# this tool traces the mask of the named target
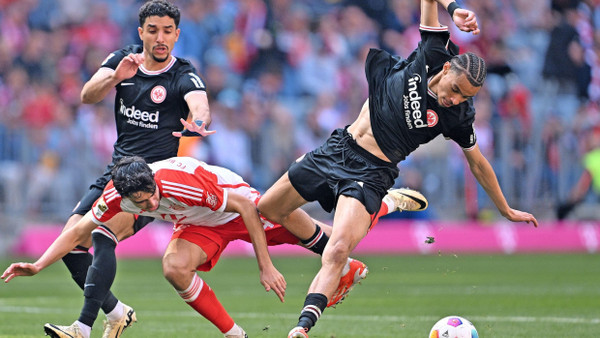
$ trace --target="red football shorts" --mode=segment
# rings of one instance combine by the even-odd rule
[[[230,242],[238,239],[251,243],[250,237],[241,216],[223,225],[214,227],[202,226],[188,226],[173,233],[171,240],[179,238],[198,245],[207,255],[207,261],[196,268],[199,271],[210,271],[217,263],[222,253]],[[265,233],[268,246],[273,246],[283,244],[297,244],[301,241],[281,225],[277,224],[265,229]]]

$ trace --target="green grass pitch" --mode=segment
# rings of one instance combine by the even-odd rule
[[[440,318],[453,313],[471,319],[482,337],[594,337],[600,332],[600,256],[593,254],[500,255],[459,255],[443,254],[412,256],[370,256],[356,257],[368,264],[370,271],[367,279],[354,289],[346,301],[335,309],[327,309],[310,334],[311,338],[382,337],[427,337],[430,328]],[[201,277],[208,282],[231,315],[248,333],[249,337],[286,337],[288,331],[295,325],[309,284],[319,267],[319,259],[315,256],[303,257],[275,257],[274,263],[287,279],[286,303],[280,303],[273,293],[265,293],[259,282],[256,261],[251,258],[224,257],[211,273],[202,273]],[[113,292],[137,311],[138,322],[124,333],[122,337],[223,337],[218,330],[184,303],[161,275],[160,259],[147,260],[120,260]],[[7,284],[0,285],[0,337],[42,337],[45,322],[67,325],[77,319],[82,302],[82,294],[71,280],[64,265],[59,262],[35,277],[19,277]],[[104,315],[100,314],[91,337],[100,337]],[[0,270],[4,270],[10,262],[4,258]]]

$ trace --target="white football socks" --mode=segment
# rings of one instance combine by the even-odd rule
[[[89,338],[91,334],[91,327],[84,324],[79,321],[75,321],[74,324],[76,324],[79,326],[81,333],[82,334],[84,338]]]
[[[394,202],[393,198],[388,195],[385,195],[382,201],[388,208],[387,214],[389,214],[395,212],[396,210],[395,202]]]
[[[106,315],[107,319],[110,321],[116,321],[121,319],[123,315],[124,311],[124,308],[123,303],[120,302],[122,301],[118,301],[118,302],[114,309]]]
[[[229,330],[230,331],[225,332],[225,336],[238,336],[242,335],[243,330],[238,325],[234,323],[233,327]]]

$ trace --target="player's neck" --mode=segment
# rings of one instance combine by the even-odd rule
[[[439,72],[431,78],[428,82],[428,86],[429,90],[430,90],[437,95],[437,85],[438,85],[442,75],[442,72]]]
[[[173,56],[174,55],[169,55],[167,59],[165,61],[159,62],[155,60],[152,56],[146,57],[144,62],[143,65],[146,70],[151,71],[158,71],[163,69],[169,65],[172,60]]]

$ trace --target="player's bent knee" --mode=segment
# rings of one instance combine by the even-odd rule
[[[168,254],[163,257],[162,264],[164,277],[173,284],[173,282],[181,281],[190,275],[190,272],[193,272],[193,269],[189,268],[188,264],[175,255],[173,254]]]
[[[163,274],[166,280],[174,287],[179,290],[185,290],[190,284],[192,280],[195,273],[193,269],[188,269],[174,266],[164,265],[163,263]]]
[[[181,280],[182,275],[183,275],[181,270],[176,268],[175,267],[163,264],[163,275],[171,284],[175,285],[180,280]]]

